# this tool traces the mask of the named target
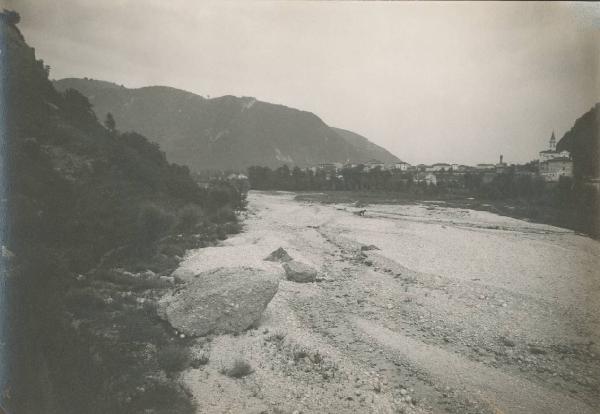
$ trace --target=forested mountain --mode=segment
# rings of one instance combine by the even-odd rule
[[[157,294],[158,274],[150,284],[142,278],[117,278],[112,268],[98,270],[108,252],[136,263],[141,269],[168,270],[174,259],[158,246],[175,231],[180,234],[202,224],[202,229],[211,229],[229,215],[223,209],[235,202],[234,195],[226,189],[200,189],[192,179],[187,168],[168,163],[164,153],[137,132],[119,133],[99,123],[87,98],[75,90],[57,91],[48,78],[49,69],[27,44],[16,25],[21,20],[17,12],[0,12],[0,77],[2,160],[2,196],[0,200],[2,251],[0,266],[2,285],[2,327],[0,405],[15,413],[93,413],[192,412],[192,407],[183,391],[161,371],[159,357],[162,346],[172,346],[171,332],[157,322],[156,316],[147,298]],[[170,405],[161,410],[160,404]]]
[[[130,89],[103,81],[70,78],[54,81],[58,90],[77,89],[90,100],[98,117],[104,119],[107,113],[112,113],[120,130],[135,130],[144,134],[164,149],[170,161],[189,166],[192,170],[209,169],[235,169],[242,170],[249,166],[258,165],[277,167],[283,164],[301,166],[308,166],[326,162],[365,162],[374,158],[386,158],[381,161],[398,161],[396,157],[364,138],[350,132],[331,128],[313,113],[264,102],[248,97],[226,96],[210,99],[184,91],[168,87],[158,86]]]
[[[574,173],[576,177],[600,177],[600,103],[598,103],[576,121],[573,127],[562,137],[557,146],[558,151],[566,150],[570,152],[574,162]]]

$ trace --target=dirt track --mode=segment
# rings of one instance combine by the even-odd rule
[[[311,263],[321,270],[318,283],[300,284],[282,280],[277,294],[269,305],[259,327],[237,336],[227,335],[198,340],[196,351],[209,356],[209,364],[183,373],[201,412],[261,413],[419,412],[492,413],[598,413],[600,405],[600,243],[565,230],[475,211],[443,208],[433,204],[412,206],[370,205],[365,217],[358,217],[350,205],[329,206],[295,202],[292,194],[251,193],[245,232],[216,247],[191,252],[176,273],[183,278],[214,267],[249,265],[281,272],[281,265],[261,260],[277,247],[284,247],[292,257]],[[232,379],[218,372],[237,358],[249,361],[255,372],[241,379]],[[379,250],[360,250],[365,245],[375,245]]]

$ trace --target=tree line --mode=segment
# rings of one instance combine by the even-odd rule
[[[378,167],[368,169],[363,165],[343,168],[335,172],[322,169],[313,170],[296,167],[291,169],[286,165],[273,169],[254,165],[247,170],[251,188],[259,190],[310,191],[338,190],[343,191],[390,191],[401,192],[417,195],[435,195],[453,193],[476,193],[489,198],[535,197],[544,192],[547,185],[541,177],[530,174],[517,174],[514,168],[509,168],[505,173],[493,174],[492,180],[483,178],[491,173],[477,172],[454,173],[450,171],[441,171],[435,173],[437,183],[433,185],[418,177],[416,172],[410,171],[385,170]]]

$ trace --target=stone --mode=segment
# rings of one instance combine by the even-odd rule
[[[361,251],[379,250],[380,250],[377,246],[370,244],[372,245],[362,245],[361,247]]]
[[[176,278],[172,276],[163,276],[165,275],[161,276],[160,275],[159,280],[160,280],[167,283],[171,284],[175,284]]]
[[[542,355],[547,353],[545,349],[542,349],[542,348],[535,345],[529,345],[529,349],[530,353],[535,354]]]
[[[291,255],[290,257],[286,250],[281,247],[280,247],[274,251],[267,256],[264,260],[267,261],[278,262],[282,263],[283,262],[288,262],[292,260]]]
[[[302,283],[306,283],[315,282],[317,275],[317,270],[311,266],[307,264],[297,261],[293,260],[283,264],[287,279],[295,282]]]
[[[508,347],[515,347],[516,345],[516,343],[511,339],[507,337],[504,336],[500,338],[500,340],[502,343],[504,345]]]
[[[160,299],[158,309],[159,315],[169,322],[177,330],[189,336],[203,336],[209,334],[239,333],[255,325],[260,319],[263,312],[278,290],[279,278],[260,269],[245,267],[220,268],[199,274],[172,293],[167,294]]]

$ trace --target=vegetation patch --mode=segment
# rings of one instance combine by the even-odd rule
[[[251,374],[254,370],[248,362],[240,358],[238,358],[233,362],[232,366],[226,368],[226,367],[221,368],[220,372],[225,375],[232,378],[241,378]]]

